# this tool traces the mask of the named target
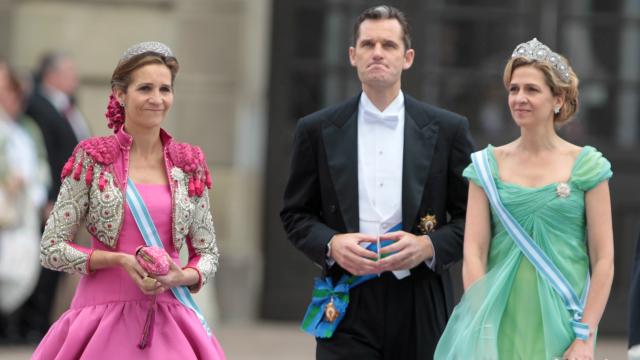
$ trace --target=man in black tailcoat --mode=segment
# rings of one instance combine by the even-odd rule
[[[317,339],[317,359],[430,359],[452,309],[452,288],[447,268],[461,259],[468,185],[461,173],[469,162],[473,146],[466,119],[460,115],[420,102],[401,91],[401,73],[412,65],[415,53],[411,46],[406,19],[403,13],[391,6],[379,6],[364,10],[354,27],[354,44],[349,49],[350,62],[357,70],[363,91],[348,101],[306,116],[299,121],[295,132],[290,174],[284,197],[284,206],[280,215],[289,238],[294,245],[315,263],[323,268],[324,275],[336,281],[346,274],[359,276],[382,274],[350,289],[347,309],[331,336]],[[365,250],[367,244],[376,243],[379,237],[393,242],[380,250]],[[331,306],[324,303],[323,312]]]

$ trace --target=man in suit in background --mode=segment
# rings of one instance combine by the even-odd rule
[[[48,204],[43,218],[46,219],[57,197],[61,184],[60,174],[65,163],[80,140],[87,138],[90,134],[85,120],[81,114],[75,107],[74,95],[79,83],[74,60],[62,53],[52,52],[45,54],[42,58],[36,76],[36,82],[34,91],[27,105],[26,114],[35,120],[41,130],[44,140],[48,158],[52,181],[52,185],[48,193]],[[34,292],[21,309],[22,327],[22,334],[31,342],[38,341],[42,338],[50,325],[51,314],[60,272],[42,269],[39,281]]]
[[[76,109],[74,96],[79,83],[74,60],[62,53],[53,52],[43,55],[36,78],[36,85],[25,112],[37,122],[44,136],[47,153],[49,160],[53,183],[49,193],[49,199],[51,203],[55,202],[61,184],[60,175],[62,169],[78,142],[90,136],[86,122],[80,112]]]
[[[381,274],[349,290],[348,306],[341,320],[331,320],[330,314],[325,314],[325,322],[341,321],[329,338],[317,337],[317,359],[430,359],[452,309],[452,288],[447,268],[461,258],[468,185],[461,173],[469,162],[473,147],[466,118],[418,101],[401,91],[401,73],[411,67],[415,54],[411,47],[406,18],[402,12],[390,6],[378,6],[363,11],[354,26],[354,45],[349,48],[350,63],[357,69],[363,92],[348,101],[306,116],[299,121],[295,133],[290,175],[284,196],[284,206],[280,215],[289,238],[294,245],[315,263],[323,268],[323,273],[335,282],[345,274],[361,276]],[[363,247],[378,240],[378,234],[380,239],[394,241],[378,254],[376,250],[367,250]],[[330,304],[322,305],[324,311],[333,306],[333,297]]]

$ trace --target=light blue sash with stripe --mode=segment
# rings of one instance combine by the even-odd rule
[[[472,153],[471,158],[490,203],[505,229],[537,271],[542,275],[561,297],[568,311],[572,314],[573,318],[570,323],[578,339],[586,340],[589,336],[589,329],[587,324],[581,322],[584,306],[589,289],[590,277],[588,273],[586,283],[582,298],[576,294],[568,281],[556,266],[538,246],[529,235],[513,217],[501,202],[492,174],[488,158],[488,149]]]
[[[163,245],[159,235],[146,206],[133,181],[129,178],[127,183],[126,196],[127,202],[137,225],[144,239],[147,246],[153,246],[163,248]],[[188,308],[192,310],[196,315],[209,336],[211,336],[211,331],[200,309],[186,286],[179,286],[170,289],[178,301]]]

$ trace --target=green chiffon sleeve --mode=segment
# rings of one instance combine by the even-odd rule
[[[473,182],[480,187],[482,187],[480,180],[473,162],[469,162],[471,163],[464,169],[462,176]],[[487,151],[489,154],[489,162],[492,172],[495,179],[496,169],[496,165],[495,161],[493,157],[493,149],[491,145],[489,145],[484,149],[480,151]]]
[[[475,167],[473,163],[470,163],[464,170],[462,175],[469,180],[474,182],[476,185],[481,186]]]
[[[575,186],[585,192],[590,190],[603,181],[612,177],[611,163],[603,156],[603,154],[591,146],[587,146],[582,157],[578,159],[574,169],[572,180]]]

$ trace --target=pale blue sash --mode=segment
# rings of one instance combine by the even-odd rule
[[[127,202],[137,225],[144,239],[147,246],[153,246],[163,248],[163,245],[159,235],[146,206],[133,181],[129,177],[126,192]],[[192,310],[196,315],[209,336],[211,336],[211,331],[200,309],[186,286],[179,286],[170,289],[178,301],[188,308]]]
[[[493,177],[488,157],[488,149],[472,153],[471,158],[481,183],[492,206],[499,219],[508,233],[518,246],[522,252],[534,266],[538,272],[542,275],[561,297],[566,307],[573,316],[570,323],[578,339],[586,340],[589,335],[589,329],[587,324],[581,322],[584,306],[590,283],[590,277],[587,272],[586,286],[581,298],[576,294],[568,281],[552,261],[538,246],[529,235],[513,217],[501,202]]]

